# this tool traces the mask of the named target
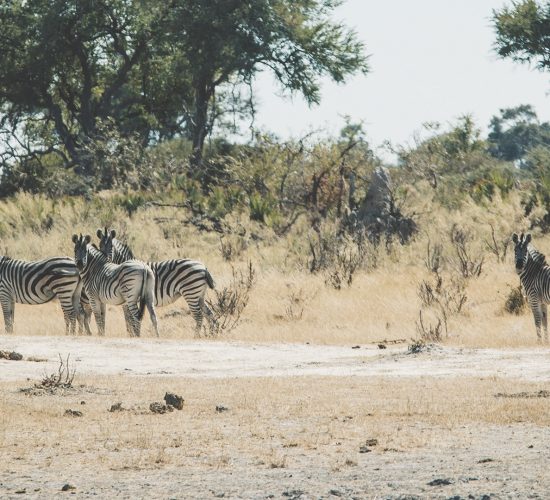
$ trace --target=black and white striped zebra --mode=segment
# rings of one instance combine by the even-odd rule
[[[545,256],[532,246],[530,233],[524,236],[523,232],[519,237],[515,232],[512,238],[515,245],[515,269],[519,276],[533,314],[534,318],[537,336],[539,343],[541,340],[541,323],[544,330],[545,341],[548,341],[547,316],[547,304],[550,303],[550,267],[546,262]]]
[[[140,336],[141,319],[146,305],[150,315],[155,331],[158,337],[158,328],[156,314],[154,308],[154,276],[152,270],[146,265],[139,261],[129,261],[119,265],[108,262],[107,257],[96,247],[90,244],[92,238],[88,235],[79,237],[75,234],[72,238],[74,245],[76,267],[80,274],[94,314],[100,335],[104,335],[105,329],[105,310],[106,304],[125,305],[128,312],[132,335]]]
[[[212,332],[216,326],[216,321],[212,312],[206,303],[204,298],[207,288],[213,289],[215,286],[213,278],[203,263],[189,259],[173,259],[155,262],[146,262],[155,275],[155,306],[160,307],[166,306],[171,304],[181,297],[184,297],[190,309],[196,324],[195,334],[199,336],[202,328],[203,314],[207,318]],[[134,258],[133,252],[127,245],[116,239],[116,233],[113,229],[109,232],[105,227],[105,232],[98,228],[97,235],[100,240],[100,249],[112,262],[121,263]]]
[[[75,334],[76,321],[83,322],[87,332],[91,333],[80,305],[81,292],[83,285],[74,261],[67,257],[55,257],[37,261],[27,261],[12,259],[5,256],[0,256],[0,301],[4,317],[6,333],[13,333],[15,303],[35,305],[46,303],[57,297],[62,309],[66,326],[66,333]]]

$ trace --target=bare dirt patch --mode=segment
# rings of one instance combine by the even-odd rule
[[[59,358],[70,355],[72,365],[80,375],[94,375],[173,376],[195,378],[268,377],[321,376],[448,377],[466,376],[499,377],[530,381],[550,381],[550,349],[546,347],[503,349],[482,349],[434,346],[417,353],[410,353],[406,345],[389,346],[384,350],[379,350],[376,345],[329,346],[302,344],[267,344],[235,342],[194,341],[73,337],[14,337],[2,337],[2,346],[23,353],[25,359],[17,364],[0,359],[0,380],[35,379],[58,370]],[[48,360],[42,363],[24,361],[30,357]]]
[[[537,396],[550,391],[549,352],[547,348],[496,350],[439,347],[417,354],[408,354],[406,345],[379,350],[376,345],[354,349],[350,346],[275,345],[211,342],[71,338],[9,337],[1,340],[10,349],[49,360],[45,363],[0,361],[0,459],[5,466],[0,471],[0,496],[11,498],[24,489],[27,498],[55,497],[66,483],[72,485],[75,496],[168,498],[172,496],[190,498],[375,498],[498,498],[545,497],[550,485],[547,467],[550,432],[550,398]],[[75,387],[84,389],[28,398],[18,390],[56,368],[59,357],[70,353],[76,368]],[[182,409],[158,415],[149,410],[152,401],[162,401],[167,392],[185,399]],[[77,417],[65,415],[67,409],[83,414]]]

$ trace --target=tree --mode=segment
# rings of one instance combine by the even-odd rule
[[[540,124],[536,113],[530,105],[522,105],[512,108],[500,109],[500,116],[495,116],[491,119],[488,140],[490,145],[489,150],[494,157],[507,161],[518,161],[521,167],[527,167],[527,158],[529,151],[538,146],[550,146],[550,124],[546,122]]]
[[[4,0],[0,5],[0,160],[3,176],[11,169],[20,169],[28,180],[35,178],[40,171],[58,164],[86,178],[98,177],[94,142],[106,142],[100,149],[111,149],[112,137],[129,138],[143,147],[177,136],[188,137],[193,147],[191,166],[201,166],[205,137],[227,117],[254,115],[254,103],[251,92],[254,77],[264,68],[270,69],[287,92],[301,94],[311,105],[320,101],[320,78],[327,76],[338,82],[357,72],[368,72],[362,44],[353,32],[329,17],[340,0],[178,0]]]
[[[182,97],[185,128],[193,146],[192,167],[201,165],[204,141],[218,119],[225,111],[253,112],[253,99],[235,90],[251,83],[259,71],[269,68],[286,92],[301,94],[309,104],[320,102],[320,77],[327,76],[337,82],[343,82],[348,75],[368,70],[362,42],[358,40],[354,31],[330,19],[331,13],[341,0],[213,0],[196,1],[176,0],[165,39],[173,55],[173,64],[180,68],[178,72],[183,78],[175,91]]]
[[[169,4],[159,1],[142,2],[134,0],[5,0],[0,7],[0,131],[4,143],[1,158],[4,167],[8,167],[15,162],[40,162],[41,158],[56,155],[66,167],[76,166],[79,173],[86,176],[93,175],[94,161],[86,153],[86,143],[94,139],[101,121],[112,118],[121,129],[139,133],[146,138],[149,132],[148,121],[152,120],[146,100],[146,93],[140,85],[139,64],[146,55],[148,46],[169,10]]]
[[[534,0],[513,1],[511,6],[506,6],[499,10],[493,10],[493,22],[496,33],[496,51],[503,58],[508,58],[521,63],[534,64],[539,70],[546,71],[550,68],[550,1],[539,3]]]

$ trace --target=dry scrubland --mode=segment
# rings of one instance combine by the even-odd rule
[[[456,256],[449,237],[450,229],[455,223],[470,235],[469,251],[474,259],[485,256],[481,277],[465,280],[467,300],[461,312],[450,317],[446,342],[457,345],[500,347],[534,345],[536,341],[531,315],[511,316],[503,311],[505,299],[519,281],[514,271],[510,247],[505,262],[498,262],[485,243],[491,240],[491,224],[498,243],[529,224],[517,198],[512,194],[504,201],[498,200],[484,206],[466,203],[457,210],[447,210],[424,201],[420,191],[410,200],[408,210],[416,213],[420,231],[415,240],[405,247],[395,243],[388,251],[382,246],[369,248],[363,266],[356,272],[351,286],[336,290],[326,283],[326,273],[311,274],[308,269],[310,259],[309,240],[315,241],[316,235],[301,219],[286,238],[278,238],[271,229],[251,222],[247,214],[235,215],[225,222],[232,233],[223,237],[224,244],[232,247],[237,255],[229,263],[222,256],[219,232],[200,231],[188,223],[190,214],[179,208],[144,206],[130,217],[106,193],[92,201],[72,200],[56,202],[25,195],[0,205],[0,251],[15,258],[34,259],[57,255],[72,255],[71,235],[76,232],[95,234],[97,227],[113,226],[139,257],[152,260],[177,257],[197,258],[206,264],[220,289],[231,284],[232,268],[245,271],[247,261],[253,262],[257,279],[241,321],[236,329],[222,335],[233,340],[269,342],[276,341],[331,344],[376,342],[382,340],[409,339],[417,337],[416,324],[420,307],[418,288],[421,281],[431,279],[426,265],[428,241],[432,247],[439,242],[443,245],[442,271],[446,284],[456,275]],[[31,335],[61,334],[64,325],[57,304],[36,307],[16,306],[16,334]],[[183,301],[170,308],[159,309],[161,336],[165,338],[192,338],[193,322]],[[121,312],[110,308],[107,318],[107,336],[126,336]],[[543,252],[550,252],[550,238],[534,233],[534,244]],[[45,229],[53,221],[53,227]]]
[[[484,498],[545,497],[550,488],[547,470],[550,415],[547,378],[533,381],[472,374],[439,378],[430,376],[430,355],[421,352],[425,373],[401,377],[275,377],[197,378],[76,374],[74,388],[51,395],[29,396],[18,391],[39,380],[0,381],[0,496],[45,498],[60,494],[161,498],[267,498],[327,498],[340,496],[347,498]],[[0,235],[3,254],[30,259],[73,252],[70,239],[72,232],[95,233],[97,226],[114,226],[142,258],[159,259],[177,256],[195,257],[206,263],[220,287],[230,284],[232,266],[242,270],[250,259],[257,272],[257,281],[238,327],[221,335],[224,340],[260,343],[282,342],[319,344],[364,345],[385,340],[407,339],[405,344],[380,352],[384,356],[398,352],[395,363],[404,358],[407,344],[419,336],[415,326],[421,305],[418,284],[431,276],[425,265],[427,243],[443,242],[443,276],[454,276],[453,249],[447,236],[454,222],[473,235],[470,247],[474,255],[487,254],[480,277],[466,280],[467,302],[460,313],[451,316],[443,346],[504,349],[517,347],[538,350],[530,312],[515,317],[503,312],[505,297],[518,282],[510,256],[502,263],[486,249],[492,223],[498,240],[529,225],[514,195],[484,207],[466,204],[458,210],[433,209],[418,192],[410,202],[422,230],[411,245],[371,248],[365,266],[356,273],[352,286],[338,291],[325,284],[325,275],[308,272],[308,239],[316,236],[301,220],[286,238],[277,238],[271,229],[252,224],[245,213],[226,221],[234,232],[223,239],[242,252],[231,262],[223,260],[218,232],[201,232],[184,222],[191,216],[178,208],[148,206],[140,208],[131,218],[111,203],[108,193],[100,201],[53,202],[24,196],[0,205]],[[15,306],[16,336],[59,336],[65,327],[57,304],[35,307]],[[189,315],[177,313],[185,306],[181,301],[170,309],[159,309],[161,341],[193,338],[193,322]],[[184,409],[163,415],[151,414],[148,403],[161,400],[167,390],[184,396]],[[109,308],[106,337],[126,337],[121,312]],[[550,252],[550,238],[534,234],[534,243],[542,252]],[[65,416],[66,409],[82,410],[82,417]],[[108,412],[115,402],[122,402],[124,411]],[[0,360],[0,374],[15,362]],[[66,493],[59,492],[65,482],[77,488]],[[43,230],[50,214],[54,221],[50,230]],[[216,412],[221,404],[229,410]],[[147,327],[143,336],[153,335]]]

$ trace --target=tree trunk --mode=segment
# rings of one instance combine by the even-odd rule
[[[191,126],[192,154],[190,159],[191,175],[194,176],[200,168],[202,164],[204,144],[208,131],[208,106],[210,95],[207,84],[201,81],[195,88],[195,100]]]

